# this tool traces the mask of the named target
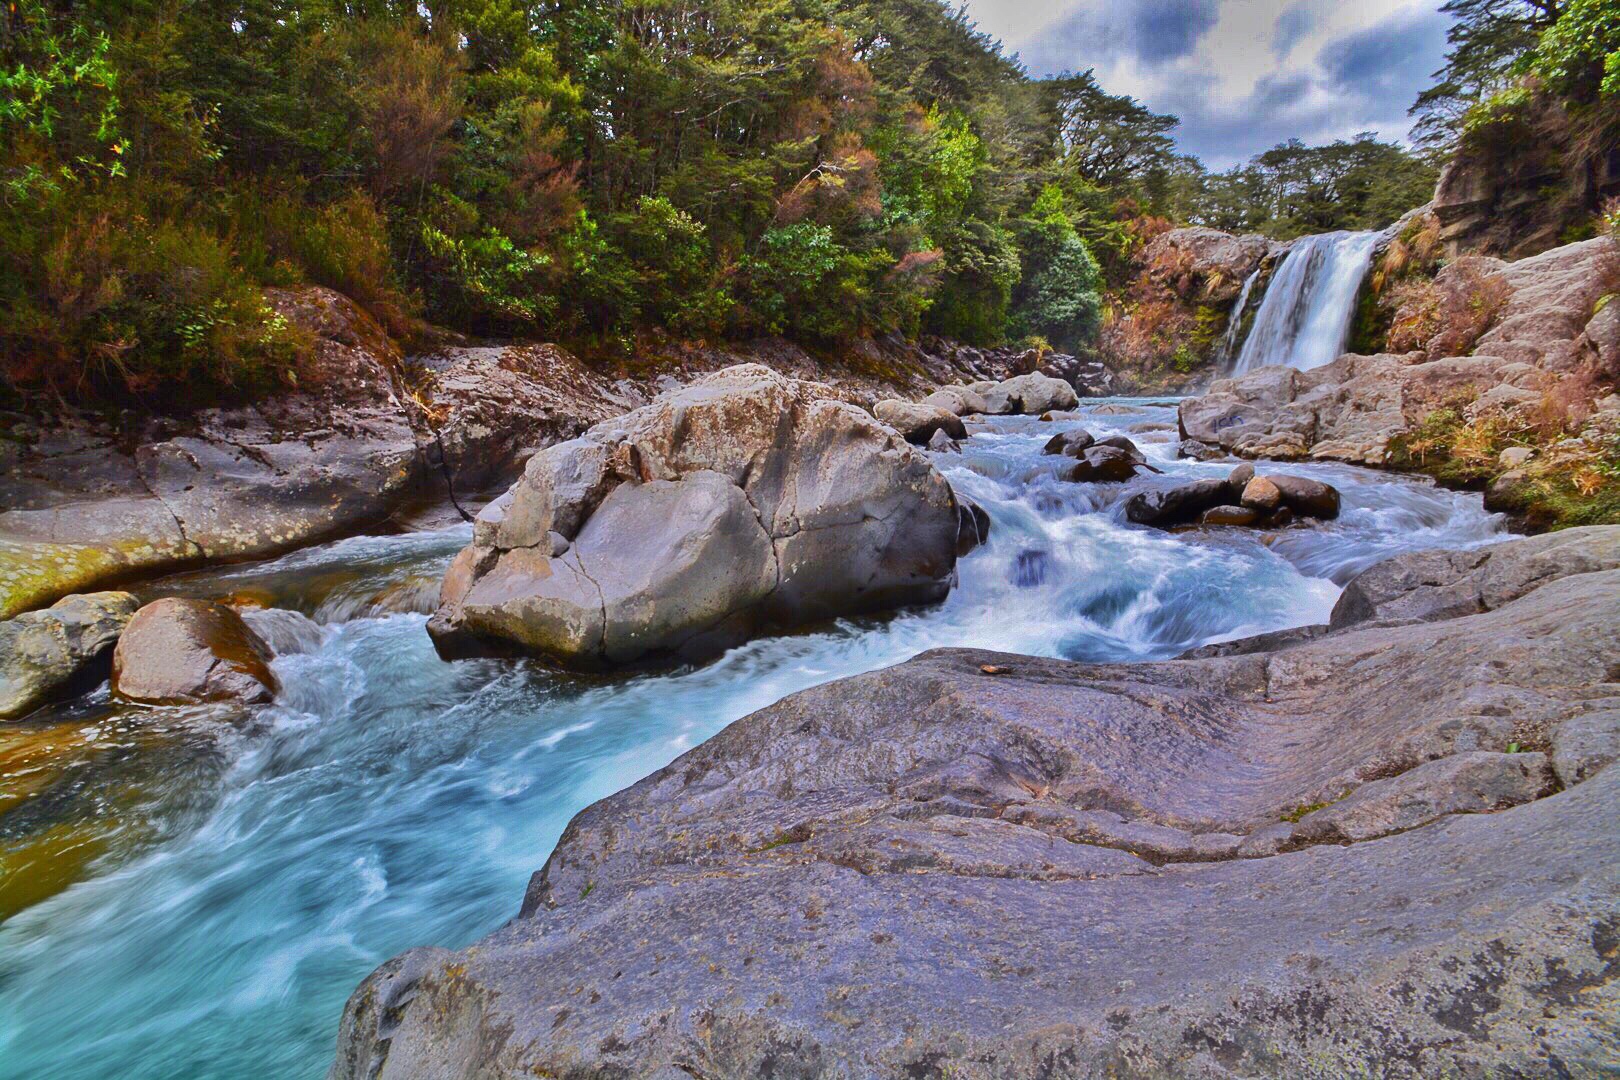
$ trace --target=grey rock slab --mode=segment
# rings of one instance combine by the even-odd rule
[[[1303,816],[1293,830],[1290,839],[1298,844],[1365,840],[1421,826],[1447,814],[1491,812],[1530,801],[1550,791],[1554,776],[1545,754],[1472,751],[1428,762],[1396,776],[1365,784],[1340,801]]]
[[[1570,786],[1584,782],[1620,758],[1620,709],[1600,709],[1569,718],[1558,725],[1552,736],[1552,764],[1561,783]]]
[[[1570,569],[1489,610],[1394,626],[1366,625],[1276,643],[1272,651],[1132,665],[1094,665],[965,650],[932,651],[895,667],[810,688],[752,715],[572,821],[510,924],[464,951],[417,950],[385,964],[354,993],[344,1015],[332,1078],[430,1076],[1139,1076],[1144,1077],[1601,1075],[1620,1055],[1620,770],[1605,769],[1557,794],[1512,805],[1548,768],[1541,754],[1504,754],[1508,732],[1539,746],[1567,721],[1614,697],[1613,658],[1620,650],[1620,569]],[[1294,846],[1291,810],[1332,801],[1400,829],[1373,839]],[[1413,825],[1403,814],[1402,790],[1438,812]]]

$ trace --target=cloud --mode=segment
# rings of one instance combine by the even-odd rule
[[[1020,0],[969,0],[970,10],[984,30],[1001,37],[1035,75],[1094,68],[1101,84],[1113,92],[1130,94],[1156,110],[1180,116],[1179,143],[1214,169],[1240,162],[1290,137],[1317,144],[1372,129],[1387,139],[1403,138],[1411,125],[1405,111],[1442,61],[1448,19],[1437,10],[1438,0],[1259,0],[1059,0],[1043,22]]]
[[[1309,2],[1299,2],[1285,9],[1278,16],[1271,44],[1271,51],[1279,60],[1287,57],[1294,45],[1306,36],[1316,24],[1316,16]]]

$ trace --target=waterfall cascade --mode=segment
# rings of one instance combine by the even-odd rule
[[[1262,367],[1284,365],[1306,370],[1329,363],[1343,352],[1357,296],[1379,234],[1374,232],[1336,232],[1303,237],[1294,243],[1266,291],[1254,323],[1229,371],[1234,376]],[[1232,318],[1238,322],[1249,291],[1247,285]]]
[[[1247,308],[1251,293],[1263,270],[1263,266],[1254,271],[1245,279],[1238,297],[1230,314],[1227,327],[1218,345],[1215,357],[1218,366],[1223,369],[1229,367],[1239,345],[1244,313]]]

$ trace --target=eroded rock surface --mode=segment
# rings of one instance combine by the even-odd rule
[[[409,384],[396,343],[354,303],[329,289],[270,290],[269,300],[285,318],[309,330],[317,343],[298,387],[240,408],[205,410],[185,418],[138,417],[120,429],[66,422],[0,447],[0,618],[99,583],[199,562],[272,554],[383,520],[408,500],[473,492],[499,478],[508,482],[525,452],[629,407],[629,402],[571,357],[551,348],[451,350],[440,371],[425,369]]]
[[[138,609],[136,597],[122,591],[70,595],[47,609],[25,613],[0,623],[0,721],[18,718],[62,695],[87,679],[104,677],[115,641]]]
[[[1580,718],[1614,713],[1620,697],[1620,569],[1598,568],[1620,550],[1620,527],[1578,538],[1589,557],[1549,576],[1539,541],[1500,544],[1482,561],[1445,568],[1403,556],[1419,589],[1516,579],[1497,604],[1427,621],[1275,635],[1224,655],[1136,665],[1092,665],[952,649],[803,692],[740,721],[661,771],[578,815],[530,887],[518,919],[464,952],[420,948],[384,965],[350,998],[331,1077],[483,1076],[1134,1077],[1600,1075],[1620,1053],[1620,772],[1595,755],[1576,783],[1549,796],[1547,748],[1595,738]]]
[[[518,484],[479,515],[474,541],[451,565],[430,631],[447,656],[512,646],[574,666],[602,666],[661,656],[700,657],[742,640],[766,625],[787,625],[941,599],[950,587],[961,528],[955,495],[926,458],[858,407],[827,399],[818,384],[789,379],[757,365],[742,365],[705,378],[534,456]]]

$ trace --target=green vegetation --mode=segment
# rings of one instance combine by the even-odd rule
[[[1620,522],[1620,432],[1598,428],[1583,429],[1564,402],[1549,400],[1527,417],[1511,419],[1495,412],[1470,419],[1464,405],[1433,410],[1414,432],[1398,440],[1392,448],[1392,465],[1429,474],[1444,484],[1462,487],[1492,486],[1488,505],[1519,515],[1529,527],[1539,530]],[[1505,477],[1500,455],[1509,448],[1523,448],[1533,454],[1526,463]]]
[[[1351,139],[1313,147],[1293,139],[1256,156],[1246,165],[1198,178],[1198,193],[1188,216],[1194,221],[1233,232],[1260,232],[1283,239],[1341,229],[1363,230],[1387,227],[1409,210],[1431,199],[1438,171],[1434,165],[1397,144],[1380,141],[1373,133],[1364,132]]]
[[[866,334],[942,332],[984,345],[1031,333],[1075,349],[1096,332],[1100,279],[1090,237],[1124,245],[1154,156],[1134,148],[1132,125],[1147,117],[1162,156],[1173,120],[1103,93],[1086,77],[1033,82],[960,12],[937,0],[608,3],[604,0],[448,0],[420,6],[391,0],[19,0],[0,24],[0,345],[7,387],[80,400],[134,397],[151,405],[191,405],[293,382],[310,344],[265,301],[264,287],[320,283],[352,296],[403,340],[435,323],[479,335],[555,338],[588,350],[627,350],[645,328],[692,338],[781,334],[824,345]]]
[[[407,344],[431,323],[478,335],[559,339],[587,352],[626,352],[649,329],[695,339],[781,334],[818,346],[875,334],[935,332],[983,345],[1036,336],[1063,350],[1088,347],[1102,323],[1101,291],[1129,280],[1134,253],[1173,219],[1272,229],[1281,234],[1361,223],[1421,201],[1422,170],[1374,139],[1322,148],[1278,147],[1248,169],[1213,177],[1173,147],[1174,118],[1102,89],[1089,72],[1034,81],[945,0],[668,0],[633,6],[598,0],[225,0],[17,0],[0,24],[0,361],[9,392],[180,408],[293,383],[311,344],[264,299],[265,287],[322,284],[350,295]],[[1306,159],[1328,186],[1286,181]],[[1256,176],[1272,186],[1264,207],[1246,205]]]

